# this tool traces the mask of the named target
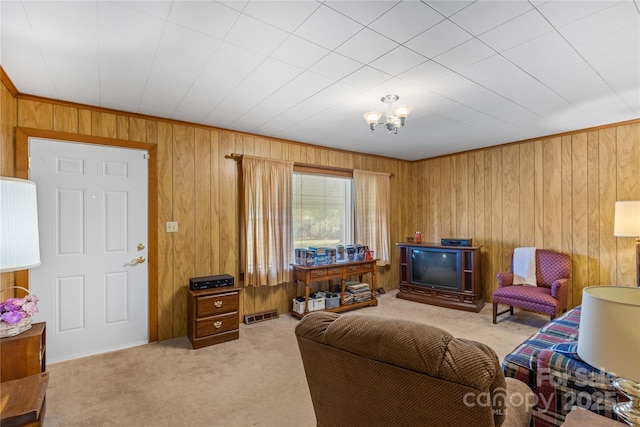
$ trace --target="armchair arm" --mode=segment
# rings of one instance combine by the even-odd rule
[[[559,308],[563,311],[567,308],[568,284],[568,279],[560,279],[554,281],[551,286],[551,295],[558,300],[559,304]]]
[[[498,288],[506,287],[507,286],[511,286],[513,283],[513,273],[507,272],[502,272],[497,274],[498,284]]]

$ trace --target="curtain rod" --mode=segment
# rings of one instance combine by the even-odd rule
[[[297,162],[293,162],[295,167],[307,168],[311,169],[326,170],[347,173],[353,173],[354,169],[345,168],[330,166],[324,166]],[[232,159],[239,161],[243,159],[243,154],[232,153],[224,157]],[[389,177],[393,178],[395,174],[389,173]]]

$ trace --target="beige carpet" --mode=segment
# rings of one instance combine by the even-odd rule
[[[186,337],[114,352],[49,365],[50,380],[47,392],[47,408],[44,427],[71,426],[254,426],[294,427],[315,426],[315,418],[293,330],[298,321],[285,313],[280,318],[250,325],[241,325],[239,340],[194,350]],[[517,310],[513,317],[506,316],[494,326],[491,321],[491,305],[487,303],[481,313],[472,313],[426,305],[395,298],[395,291],[380,296],[378,307],[369,307],[344,314],[367,313],[414,320],[441,327],[455,336],[477,340],[491,346],[501,359],[545,323],[549,317]]]

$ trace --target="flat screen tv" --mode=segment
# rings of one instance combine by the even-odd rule
[[[411,257],[410,282],[415,285],[421,285],[429,287],[448,290],[459,291],[461,275],[459,273],[459,264],[460,266],[459,252],[445,249],[433,248],[411,248]]]

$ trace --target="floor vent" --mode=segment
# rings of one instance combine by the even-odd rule
[[[277,309],[274,309],[266,311],[252,314],[244,316],[244,322],[247,324],[251,324],[262,321],[278,318],[278,313]]]

